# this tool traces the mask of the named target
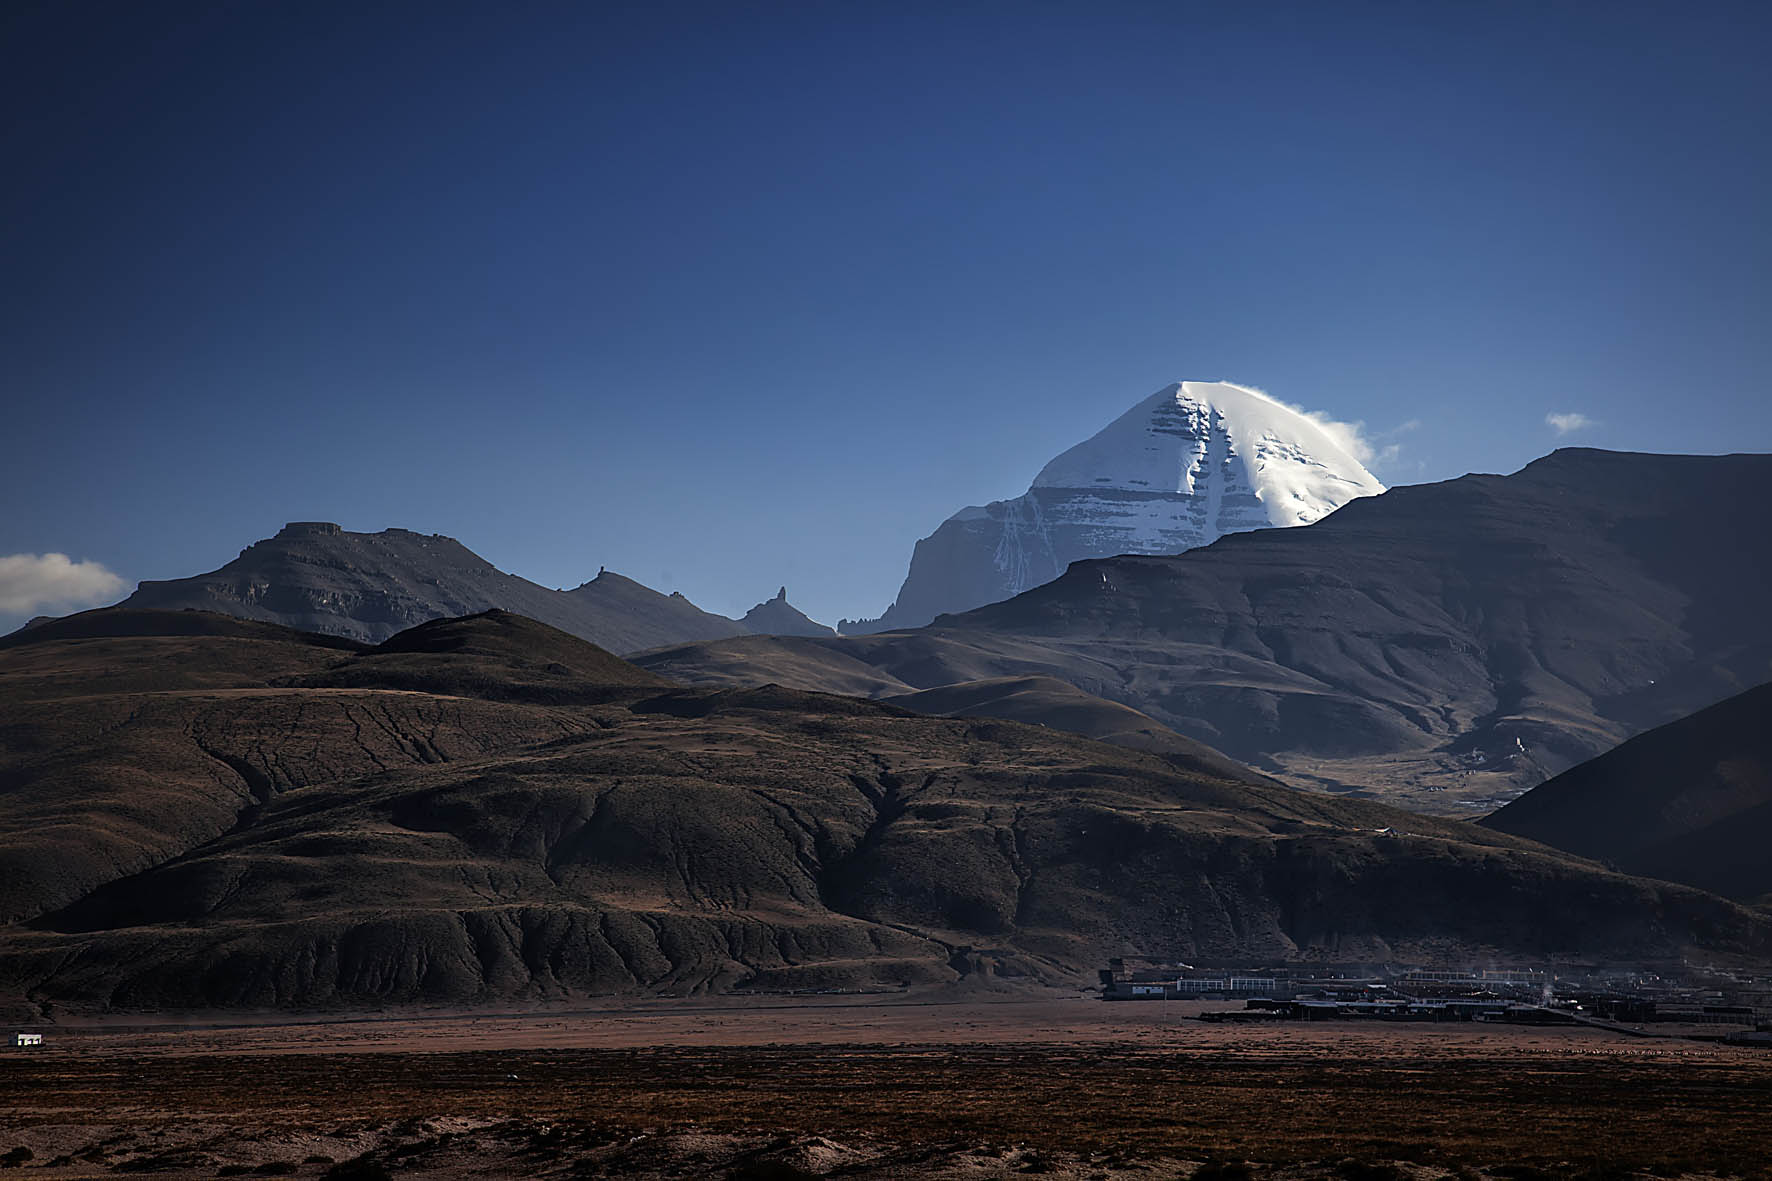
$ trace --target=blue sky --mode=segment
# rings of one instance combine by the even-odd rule
[[[62,552],[136,581],[210,570],[293,518],[449,533],[504,568],[550,585],[575,585],[605,566],[737,614],[782,584],[817,618],[877,614],[893,598],[914,542],[960,506],[1021,493],[1044,462],[1171,379],[1228,377],[1345,421],[1398,450],[1373,470],[1391,484],[1516,468],[1560,443],[1696,453],[1772,449],[1772,176],[1766,4],[565,4],[69,3],[0,8],[1,143],[10,181],[0,189],[0,556]],[[1591,420],[1559,437],[1549,413]]]

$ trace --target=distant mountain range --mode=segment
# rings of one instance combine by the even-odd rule
[[[752,989],[876,989],[966,982],[1079,985],[1111,954],[1227,962],[1411,960],[1452,966],[1496,958],[1749,961],[1772,957],[1772,917],[1695,889],[1632,878],[1513,835],[1364,802],[1290,790],[1182,738],[1146,753],[1012,721],[924,716],[891,705],[787,689],[683,689],[545,624],[497,611],[424,623],[372,646],[204,612],[107,609],[59,620],[0,641],[0,1010],[24,1020],[70,1010],[258,1009],[526,1002],[611,993],[685,994]],[[1079,704],[1064,688],[1033,679],[923,703],[987,712],[1019,696]]]
[[[927,625],[939,614],[959,612],[1003,600],[1056,578],[1074,561],[1123,554],[1172,554],[1205,545],[1232,532],[1312,523],[1353,499],[1385,490],[1348,449],[1351,441],[1324,422],[1255,390],[1225,382],[1184,381],[1172,384],[1143,400],[1096,435],[1048,462],[1022,497],[961,509],[915,547],[909,571],[896,600],[880,619],[840,622],[845,635]]]
[[[688,684],[777,683],[890,697],[1000,677],[1054,677],[1302,786],[1374,794],[1415,809],[1455,815],[1481,814],[1631,736],[1772,678],[1772,617],[1764,593],[1772,581],[1772,533],[1749,511],[1772,480],[1772,455],[1674,456],[1563,449],[1510,476],[1478,475],[1357,498],[1310,527],[1239,533],[1177,556],[1126,556],[1074,563],[1057,579],[1005,602],[937,619],[929,629],[799,642],[736,637],[648,653],[641,664]]]
[[[663,594],[608,570],[571,591],[554,590],[503,572],[452,538],[393,529],[371,534],[349,532],[327,522],[296,522],[242,551],[236,559],[210,573],[177,580],[144,582],[120,606],[134,608],[206,610],[374,643],[424,621],[498,608],[535,619],[619,653],[673,644],[778,630],[788,634],[834,634],[811,621],[786,602],[785,590],[738,621],[701,610],[679,593]]]
[[[1654,456],[1565,448],[1511,476],[1477,475],[1356,498],[1309,527],[1236,532],[1176,556],[1119,556],[1074,563],[1057,579],[1010,599],[916,629],[845,637],[795,611],[782,592],[733,621],[609,572],[570,591],[552,590],[502,572],[452,539],[397,530],[359,535],[325,523],[295,523],[206,576],[142,584],[124,607],[206,609],[375,643],[422,621],[500,608],[535,619],[624,655],[678,682],[731,687],[768,684],[893,699],[940,714],[968,710],[1063,727],[1126,746],[1194,739],[1297,786],[1370,794],[1423,812],[1477,816],[1636,734],[1772,678],[1772,621],[1760,589],[1772,581],[1772,535],[1730,506],[1751,504],[1772,473],[1770,456]]]

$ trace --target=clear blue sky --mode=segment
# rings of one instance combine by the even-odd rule
[[[718,3],[14,3],[1,7],[0,364],[0,555],[57,551],[104,564],[129,581],[210,570],[291,518],[452,534],[506,570],[568,587],[608,566],[722,612],[740,612],[782,584],[815,617],[875,614],[893,598],[914,542],[960,506],[1021,493],[1043,462],[1173,378],[1230,378],[1364,427],[1400,450],[1373,470],[1391,484],[1515,468],[1564,441],[1642,451],[1772,450],[1771,4]],[[1556,411],[1595,421],[1559,439],[1544,417]]]

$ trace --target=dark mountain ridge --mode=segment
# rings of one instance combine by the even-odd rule
[[[767,988],[920,986],[966,980],[1080,983],[1110,954],[1291,960],[1553,956],[1642,960],[1697,954],[1723,961],[1772,957],[1772,918],[1693,889],[1637,879],[1506,834],[1357,801],[1291,791],[1206,751],[1193,766],[1017,722],[925,717],[879,703],[787,689],[675,689],[571,636],[501,613],[427,624],[368,650],[194,628],[176,611],[159,636],[135,613],[124,636],[41,637],[0,651],[0,916],[0,992],[15,1010],[358,1006],[417,1001],[460,1004],[592,995]]]
[[[854,659],[918,690],[995,676],[1048,675],[1145,713],[1163,724],[1301,785],[1378,793],[1411,807],[1454,814],[1481,813],[1633,734],[1772,677],[1772,614],[1764,610],[1763,587],[1772,581],[1772,534],[1730,508],[1756,499],[1772,475],[1772,455],[1662,456],[1564,448],[1510,476],[1477,475],[1360,498],[1310,526],[1242,533],[1173,557],[1125,556],[1074,563],[1059,579],[1001,603],[937,620],[929,629],[831,642],[827,660]],[[754,680],[774,680],[779,651],[738,638],[718,644],[720,677],[741,677],[750,651]],[[647,656],[648,667],[694,684],[710,663],[691,645]]]
[[[1772,715],[1772,684],[1767,684],[1637,736],[1610,751],[1554,777],[1480,822],[1489,828],[1519,835],[1613,865],[1631,873],[1687,883],[1740,900],[1772,900]]]
[[[630,652],[671,643],[715,639],[748,633],[747,625],[700,609],[679,592],[662,593],[626,577],[607,570],[600,570],[596,578],[563,593],[578,606],[610,622],[606,626],[620,628],[619,639],[601,645],[614,651]],[[523,614],[517,607],[505,608]],[[598,642],[594,636],[581,637]]]
[[[299,644],[345,651],[360,651],[365,645],[343,637],[306,631],[193,608],[175,611],[121,607],[98,608],[62,617],[40,617],[28,626],[0,638],[0,649],[65,640],[112,639],[132,636],[153,637],[192,636],[229,637]]]
[[[1241,776],[1249,770],[1202,743],[1186,738],[1134,709],[1086,693],[1053,677],[1025,676],[982,679],[880,699],[884,702],[923,714],[948,717],[994,718],[1056,728],[1100,741],[1158,754],[1176,765],[1228,774],[1232,768]]]
[[[616,652],[631,652],[665,645],[746,634],[758,629],[700,609],[679,593],[663,594],[608,570],[571,591],[553,590],[502,571],[454,539],[391,528],[378,533],[353,533],[327,522],[292,522],[271,538],[248,547],[235,559],[211,573],[170,581],[145,581],[120,607],[212,611],[375,644],[417,623],[499,609],[535,619]],[[785,612],[805,619],[784,603]]]

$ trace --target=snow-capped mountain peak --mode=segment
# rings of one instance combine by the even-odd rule
[[[1352,499],[1385,491],[1354,453],[1359,449],[1353,430],[1247,387],[1225,382],[1180,381],[1145,398],[1096,434],[1048,462],[1022,497],[963,509],[917,545],[911,569],[895,603],[881,620],[850,624],[842,630],[860,632],[926,624],[939,613],[961,611],[1012,596],[1057,577],[1072,561],[1125,553],[1172,554],[1209,544],[1225,534],[1253,529],[1310,524]]]
[[[1310,523],[1356,497],[1385,490],[1350,451],[1352,439],[1343,428],[1280,402],[1259,391],[1226,382],[1181,381],[1152,394],[1088,440],[1054,458],[1035,478],[1032,488],[1164,494],[1206,498],[1198,535],[1179,549],[1206,544],[1225,533],[1252,528]],[[1166,548],[1115,552],[1179,552],[1146,529],[1140,533]]]

